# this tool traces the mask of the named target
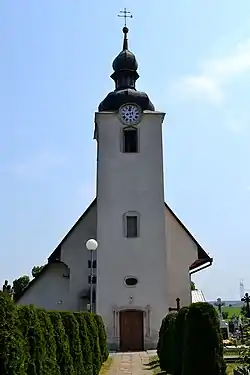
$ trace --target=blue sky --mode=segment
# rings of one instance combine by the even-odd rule
[[[0,71],[0,153],[1,194],[0,199],[0,245],[1,251],[0,274],[3,279],[11,279],[30,272],[33,266],[42,264],[95,196],[96,147],[93,138],[93,117],[99,103],[113,87],[110,76],[112,60],[121,49],[122,39],[122,21],[116,15],[125,5],[135,16],[129,23],[130,31],[129,39],[130,49],[138,56],[140,77],[137,87],[147,92],[158,110],[167,112],[164,127],[165,194],[168,203],[214,259],[214,265],[193,279],[210,300],[219,297],[235,299],[239,297],[239,280],[244,279],[246,288],[250,287],[249,263],[250,233],[249,227],[250,197],[250,150],[249,146],[250,126],[249,100],[250,66],[250,1],[242,0],[239,7],[234,0],[188,1],[184,0],[174,1],[158,0],[147,4],[141,0],[114,1],[46,0],[2,0],[0,4],[0,42],[1,48]]]

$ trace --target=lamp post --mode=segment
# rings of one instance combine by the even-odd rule
[[[89,239],[86,243],[86,247],[88,251],[90,251],[91,256],[91,260],[90,277],[90,312],[93,312],[93,259],[94,251],[96,251],[98,246],[98,242],[94,239]]]

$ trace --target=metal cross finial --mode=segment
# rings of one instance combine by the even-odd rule
[[[128,9],[124,8],[125,9],[120,11],[121,14],[118,15],[118,17],[123,17],[124,19],[125,24],[124,25],[126,28],[127,24],[127,18],[133,18],[133,15],[131,14],[132,13],[126,10]]]
[[[222,306],[225,306],[225,304],[226,303],[222,302],[221,298],[217,298],[217,301],[215,305],[218,307],[218,310],[220,318],[222,318]]]
[[[176,298],[176,308],[169,307],[169,312],[173,311],[177,311],[177,313],[180,309],[180,298]]]

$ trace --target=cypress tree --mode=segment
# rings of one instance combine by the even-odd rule
[[[107,336],[104,324],[102,319],[100,315],[94,314],[95,321],[98,328],[99,340],[101,355],[101,361],[102,363],[106,361],[108,359],[109,353],[107,345]]]
[[[219,318],[217,313],[213,306],[208,303],[201,302],[203,303],[193,303],[189,308],[186,319],[186,335],[183,353],[183,364],[182,375],[224,375],[226,367],[223,357],[223,353],[222,338],[220,330]]]
[[[182,308],[181,308],[177,315],[175,325],[175,343],[174,364],[174,375],[182,375],[182,362],[184,346],[184,343],[186,331],[186,318],[188,311],[188,307],[184,307]]]
[[[65,331],[60,312],[54,311],[47,312],[48,313],[53,326],[54,334],[56,345],[56,352],[57,362],[60,369],[60,375],[75,375],[72,358],[71,357],[68,337]]]
[[[173,374],[174,370],[175,340],[175,324],[177,313],[170,313],[163,319],[158,343],[157,348],[161,370],[171,374]]]
[[[65,331],[66,335],[67,333],[70,349],[70,351],[73,363],[74,370],[77,375],[79,375],[83,373],[83,360],[82,356],[81,343],[79,333],[79,325],[76,318],[74,314],[70,312],[61,312],[61,315]]]
[[[53,326],[50,319],[49,315],[45,310],[41,309],[37,309],[37,312],[45,343],[46,343],[46,355],[44,363],[44,368],[45,374],[58,375],[60,375],[60,371],[57,363],[56,350],[56,345]]]
[[[25,359],[24,341],[22,336],[18,328],[18,318],[17,311],[16,307],[8,294],[0,291],[0,374],[17,375],[22,375],[26,374]]]
[[[28,353],[27,360],[27,375],[40,375],[45,374],[45,370],[44,366],[46,355],[46,345],[38,317],[37,310],[32,304],[28,306],[19,306],[17,312],[18,310],[19,322],[19,326],[24,338],[25,342],[25,348]]]
[[[88,328],[85,318],[84,314],[80,313],[74,313],[76,318],[79,325],[79,332],[81,344],[81,348],[83,361],[83,367],[84,371],[83,374],[86,375],[92,375],[93,371],[92,362],[92,354],[89,337]]]
[[[87,324],[89,337],[92,356],[93,375],[98,375],[101,368],[101,354],[99,341],[98,330],[95,319],[93,313],[89,313],[85,312],[81,314],[83,314],[85,318]]]

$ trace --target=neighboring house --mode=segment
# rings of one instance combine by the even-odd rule
[[[212,260],[164,201],[162,137],[162,125],[165,113],[156,111],[146,93],[135,90],[135,83],[138,78],[136,57],[128,49],[127,28],[124,28],[123,50],[114,61],[112,78],[115,82],[115,91],[109,93],[100,105],[95,115],[95,127],[94,136],[97,142],[97,196],[54,251],[48,258],[48,263],[30,284],[18,301],[19,304],[31,304],[48,309],[69,310],[75,311],[86,310],[89,303],[90,288],[89,284],[90,256],[84,245],[88,239],[93,238],[98,241],[98,248],[94,256],[95,285],[94,290],[94,310],[101,315],[107,327],[108,341],[111,349],[130,350],[139,350],[156,347],[161,321],[168,311],[169,307],[176,307],[176,298],[180,298],[181,306],[191,304],[190,275],[212,264]]]
[[[192,290],[191,295],[191,299],[192,303],[201,302],[206,302],[205,297],[202,291],[198,290]]]

